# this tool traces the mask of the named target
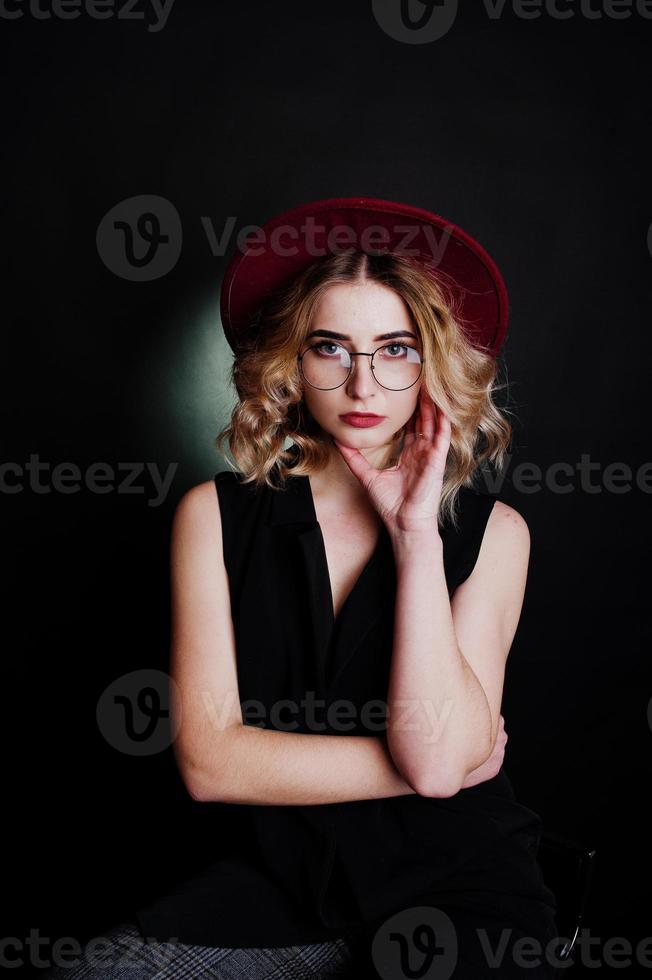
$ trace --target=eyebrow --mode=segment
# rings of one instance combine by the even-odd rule
[[[330,330],[315,330],[309,334],[306,340],[317,336],[326,337],[330,339],[350,341],[352,337]],[[395,331],[389,333],[383,334],[373,338],[373,342],[384,340],[388,340],[409,337],[415,340],[419,340],[414,333],[407,331]]]

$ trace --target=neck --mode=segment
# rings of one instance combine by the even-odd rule
[[[313,493],[337,502],[337,510],[353,508],[368,501],[368,496],[357,477],[351,471],[337,447],[329,437],[326,443],[329,453],[328,462],[324,469],[310,477]],[[390,465],[390,445],[381,446],[360,450],[369,464],[380,470]]]

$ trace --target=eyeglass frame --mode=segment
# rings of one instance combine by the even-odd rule
[[[326,341],[322,341],[312,345],[299,355],[297,355],[301,376],[306,383],[317,390],[328,391],[335,390],[348,382],[352,374],[354,363],[352,359],[356,356],[368,356],[372,358],[370,365],[374,380],[382,387],[386,390],[393,391],[403,391],[408,390],[416,384],[421,377],[423,371],[424,359],[419,351],[415,348],[407,344],[401,344],[397,341],[384,344],[375,349],[373,353],[357,352],[346,351],[351,359],[347,377],[339,384],[331,388],[321,388],[311,383],[305,376],[302,363],[303,357],[310,351],[318,347]],[[400,389],[389,388],[381,383],[376,376],[373,365],[373,359],[376,353],[380,350],[391,346],[402,346],[416,351],[420,359],[420,368],[419,373],[414,382],[404,388]],[[343,346],[335,341],[331,341],[338,346]]]

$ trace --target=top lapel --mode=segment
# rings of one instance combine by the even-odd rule
[[[333,622],[332,601],[327,563],[322,534],[316,515],[308,476],[288,476],[284,489],[272,490],[269,525],[282,528],[296,536],[301,563],[304,594],[310,613],[313,662],[320,691],[324,696],[351,660],[367,634],[388,610],[393,610],[395,587],[395,569],[391,544],[387,530],[382,526],[378,545],[344,603],[337,620]]]
[[[393,617],[395,597],[395,566],[392,546],[387,529],[382,525],[378,544],[368,563],[345,601],[335,626],[331,655],[329,687],[334,686],[340,675],[353,659],[366,636],[383,617],[388,617],[388,632],[392,632],[391,622]]]
[[[301,571],[298,584],[309,612],[310,628],[310,644],[319,697],[325,694],[326,665],[329,651],[332,613],[328,572],[323,560],[323,545],[307,477],[288,475],[283,489],[270,490],[271,498],[268,524],[295,536]]]

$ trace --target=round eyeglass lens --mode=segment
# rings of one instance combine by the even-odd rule
[[[333,342],[323,342],[308,349],[304,354],[302,360],[303,375],[308,383],[317,388],[328,389],[337,387],[345,382],[349,374],[352,360],[347,349]],[[372,367],[375,378],[382,386],[392,390],[401,390],[409,387],[418,380],[421,370],[421,357],[417,350],[406,345],[395,343],[380,348],[376,351],[372,360]]]

